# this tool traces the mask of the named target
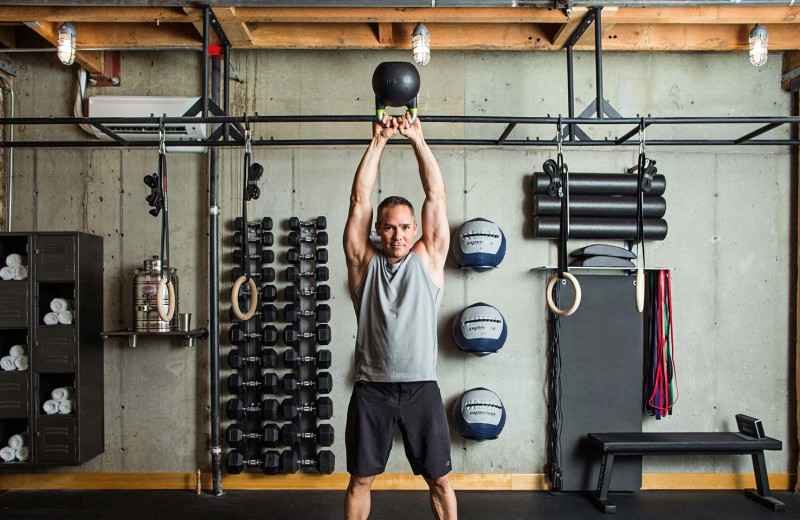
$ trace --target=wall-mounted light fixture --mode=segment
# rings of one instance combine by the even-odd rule
[[[430,33],[421,21],[416,26],[412,34],[412,49],[415,62],[420,66],[427,65],[430,60]]]
[[[76,53],[76,31],[74,25],[68,22],[66,22],[59,26],[57,48],[57,54],[60,61],[65,65],[70,65],[74,62]]]
[[[752,65],[759,67],[763,65],[767,62],[768,54],[768,45],[769,35],[767,30],[762,24],[756,24],[749,34],[749,58]]]

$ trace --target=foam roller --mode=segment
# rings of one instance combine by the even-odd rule
[[[635,240],[637,231],[637,222],[635,218],[599,218],[581,217],[583,218],[570,218],[569,239],[578,239]],[[560,217],[534,217],[532,233],[535,239],[557,239],[559,233]],[[667,234],[667,222],[662,219],[644,219],[644,238],[648,240],[664,240]]]
[[[575,195],[622,195],[635,196],[637,192],[638,176],[631,174],[569,173],[569,184],[570,196]],[[546,194],[550,181],[550,177],[546,173],[536,172],[533,179],[533,194]],[[654,175],[651,189],[644,194],[648,196],[659,196],[664,194],[666,187],[666,178],[662,175]]]
[[[637,217],[637,196],[629,196],[617,197],[603,196],[571,195],[569,202],[569,213],[571,217],[601,217],[605,218],[624,217]],[[546,195],[533,195],[533,214],[539,216],[559,216],[561,209],[561,199]],[[666,211],[666,200],[661,197],[644,197],[643,206],[643,218],[660,218],[664,216]]]

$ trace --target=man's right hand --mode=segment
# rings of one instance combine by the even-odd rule
[[[384,111],[381,122],[374,122],[373,137],[379,138],[387,140],[397,134],[399,125],[398,118],[392,117]]]

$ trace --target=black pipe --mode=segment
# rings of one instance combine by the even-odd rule
[[[567,45],[567,71],[568,93],[568,118],[574,118],[574,90],[573,67],[573,49],[572,45]],[[569,141],[575,141],[575,135],[574,124],[568,124],[569,132]]]
[[[224,96],[224,104],[222,108],[225,114],[229,114],[229,106],[230,94],[229,90],[230,80],[230,44],[226,43],[224,46],[224,62],[225,66],[224,71],[224,84],[223,88]],[[226,142],[229,138],[230,132],[227,122],[224,126],[224,139]]]
[[[637,217],[637,196],[601,196],[571,195],[569,202],[569,217],[599,217],[604,218]],[[534,195],[532,201],[533,215],[538,216],[560,216],[561,207],[559,198],[546,195]],[[657,196],[649,197],[644,197],[643,206],[643,214],[645,218],[662,218],[666,212],[666,200],[662,197]]]
[[[202,117],[208,117],[209,107],[208,91],[209,71],[210,31],[210,7],[207,5],[203,7],[203,71],[202,94]]]
[[[220,355],[219,330],[219,253],[218,249],[219,235],[218,199],[219,187],[219,155],[220,151],[218,147],[211,147],[209,157],[209,297],[209,335],[210,345],[209,354],[211,407],[210,414],[211,419],[212,483],[214,496],[222,495],[221,478],[220,402],[219,380],[220,376],[219,359]],[[220,78],[220,65],[218,60],[214,60],[212,66],[212,84],[211,93],[214,103],[219,104]],[[204,79],[204,84],[207,84],[207,75]]]
[[[570,173],[570,195],[621,195],[636,196],[638,181],[636,175],[589,173]],[[551,178],[545,173],[534,173],[533,188],[533,194],[546,194]],[[666,187],[666,178],[662,175],[654,175],[651,189],[645,193],[645,198],[652,196],[659,196],[664,194]]]
[[[601,218],[579,217],[570,219],[569,238],[580,239],[627,240],[635,240],[637,233],[637,218],[619,218],[609,219]],[[534,217],[532,230],[534,239],[558,239],[560,221],[559,217]],[[648,240],[664,240],[667,234],[667,222],[662,219],[644,219],[644,238]]]
[[[602,51],[601,16],[602,6],[594,8],[596,14],[595,19],[595,55],[596,77],[596,101],[597,119],[604,119],[603,81],[602,74]]]

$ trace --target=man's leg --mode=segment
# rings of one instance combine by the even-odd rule
[[[447,475],[434,479],[424,477],[430,489],[430,501],[432,510],[434,515],[437,520],[453,520],[457,519],[457,503],[454,491]]]
[[[369,515],[371,504],[370,488],[376,476],[366,477],[359,477],[351,475],[349,484],[345,494],[344,511],[346,520],[366,520]]]

